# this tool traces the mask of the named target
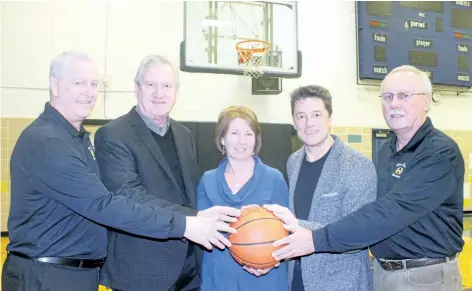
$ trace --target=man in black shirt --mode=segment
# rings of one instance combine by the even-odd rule
[[[291,231],[296,231],[298,225],[314,230],[338,220],[368,203],[375,200],[377,179],[373,163],[359,152],[345,145],[339,137],[330,134],[332,111],[332,100],[330,92],[321,86],[311,85],[298,88],[291,95],[291,104],[294,126],[303,145],[300,149],[291,155],[287,163],[287,172],[289,181],[290,199],[290,210],[278,205],[266,205],[266,207],[285,221]],[[318,290],[329,291],[372,291],[372,280],[368,249],[364,248],[359,251],[343,254],[314,254],[298,258],[289,264],[289,276],[292,291],[314,291]]]
[[[7,247],[8,255],[4,264],[2,276],[2,291],[37,291],[41,290],[96,291],[99,285],[99,271],[107,255],[107,226],[126,232],[155,239],[186,238],[209,248],[214,244],[221,247],[222,243],[231,245],[219,231],[232,231],[227,224],[215,218],[197,217],[196,211],[185,211],[185,207],[177,205],[167,205],[156,199],[145,204],[122,196],[116,196],[101,183],[94,149],[82,124],[83,120],[88,117],[96,101],[98,88],[98,73],[94,62],[85,54],[74,52],[65,52],[54,58],[50,68],[50,102],[46,103],[43,113],[22,132],[14,148],[11,158],[11,205],[8,222],[9,238],[10,242]]]
[[[427,115],[430,106],[432,90],[431,82],[425,73],[412,66],[401,66],[389,73],[383,81],[381,87],[381,97],[384,117],[388,125],[396,133],[389,143],[384,144],[380,151],[378,167],[378,191],[377,200],[341,220],[310,233],[304,229],[300,229],[288,238],[274,244],[289,243],[273,255],[278,259],[315,252],[343,252],[369,246],[376,259],[374,263],[374,291],[413,290],[446,290],[451,291],[462,290],[462,283],[457,257],[463,247],[463,202],[464,160],[456,142],[434,127]],[[298,246],[302,246],[301,249],[288,252]]]

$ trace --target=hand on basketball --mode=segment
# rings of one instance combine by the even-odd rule
[[[289,231],[291,232],[295,232],[298,228],[299,224],[298,225],[298,220],[292,213],[288,208],[275,204],[271,204],[269,205],[264,205],[264,206],[267,210],[272,211],[274,215],[281,219],[284,223],[284,228]]]
[[[231,247],[230,241],[222,234],[220,232],[234,233],[238,232],[233,228],[229,227],[228,224],[218,220],[216,216],[212,217],[197,216],[197,217],[192,216],[188,216],[186,219],[186,227],[184,237],[194,242],[203,246],[209,250],[213,250],[213,245],[223,250],[225,247]]]
[[[277,268],[280,264],[278,261],[277,263],[274,267],[263,269],[255,269],[250,267],[244,266],[243,267],[246,271],[258,277],[262,275],[264,275],[268,273],[268,272],[274,268]]]
[[[255,204],[248,204],[250,205],[245,205],[241,207],[241,211],[247,209],[248,208],[255,207],[259,207],[259,205]]]
[[[221,221],[230,223],[235,221],[238,219],[236,218],[240,216],[241,211],[238,209],[226,206],[215,206],[202,211],[198,212],[197,216],[210,217],[216,217]]]
[[[284,259],[304,256],[310,254],[314,253],[315,249],[313,243],[312,231],[308,229],[302,227],[298,227],[292,234],[273,243],[273,247],[277,247],[282,245],[286,245],[273,253],[273,257],[277,260],[280,261]]]

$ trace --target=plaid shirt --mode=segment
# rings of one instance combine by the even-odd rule
[[[135,109],[137,112],[141,117],[148,128],[154,132],[161,136],[164,136],[167,132],[169,128],[170,123],[170,119],[168,117],[164,126],[162,126],[158,125],[155,121],[145,115],[140,111],[138,106],[136,106]]]

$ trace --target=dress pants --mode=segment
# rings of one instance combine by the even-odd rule
[[[190,243],[187,252],[187,257],[183,268],[181,273],[177,281],[174,285],[169,291],[200,291],[200,287],[201,283],[200,278],[198,274],[198,270],[196,258],[194,250],[195,246]],[[113,289],[113,291],[127,291],[123,290]]]
[[[93,291],[97,291],[99,287],[99,268],[80,268],[40,262],[8,254],[3,266],[2,275],[2,291]]]

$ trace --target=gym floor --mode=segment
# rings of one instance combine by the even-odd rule
[[[460,266],[463,279],[464,291],[472,291],[472,215],[464,216],[464,239],[466,243],[463,251],[459,257]],[[8,238],[2,236],[1,241],[1,259],[0,272],[4,261],[6,257],[6,252],[5,247],[8,242]],[[104,288],[102,285],[98,291],[105,291],[110,289]]]

